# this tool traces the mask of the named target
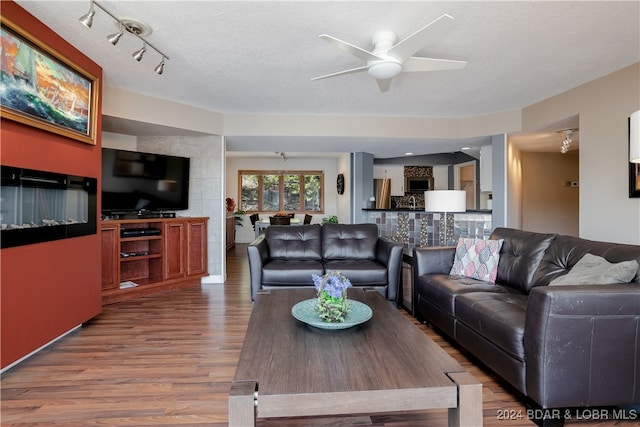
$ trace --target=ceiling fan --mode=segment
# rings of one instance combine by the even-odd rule
[[[460,69],[466,67],[467,61],[428,58],[411,56],[429,42],[435,40],[440,33],[445,30],[453,18],[449,14],[444,14],[429,24],[397,43],[397,35],[391,31],[382,31],[374,33],[371,39],[373,50],[369,51],[325,34],[320,35],[319,37],[362,60],[366,61],[366,65],[313,78],[312,81],[366,71],[371,77],[375,78],[381,93],[389,90],[392,78],[403,72],[415,72]]]

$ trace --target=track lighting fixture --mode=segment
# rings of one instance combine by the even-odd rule
[[[558,133],[563,132],[564,132],[565,136],[561,146],[560,151],[562,154],[566,154],[569,150],[570,147],[572,143],[572,137],[574,132],[578,131],[578,129],[576,128],[572,128],[570,129],[564,129],[557,131]]]
[[[161,75],[163,72],[163,70],[165,62],[164,57],[159,64],[154,70],[157,74]]]
[[[141,48],[133,53],[132,55],[135,60],[140,62],[143,56],[146,51],[146,41]]]
[[[91,27],[93,23],[93,18],[95,14],[94,3],[92,2],[88,13],[80,17],[79,20],[82,24],[88,28],[92,28]]]
[[[150,34],[151,30],[148,26],[138,21],[130,19],[119,19],[107,10],[99,3],[93,0],[88,13],[80,17],[79,21],[88,28],[91,28],[96,11],[95,7],[100,9],[116,21],[118,25],[118,32],[108,35],[107,39],[112,45],[116,45],[125,32],[138,38],[143,44],[142,48],[134,52],[131,56],[137,61],[141,61],[148,47],[154,50],[162,57],[161,61],[154,69],[155,73],[159,75],[163,74],[165,62],[170,58],[143,37]]]
[[[123,35],[123,28],[122,24],[119,24],[119,31],[116,33],[107,36],[108,41],[113,45],[115,46]]]

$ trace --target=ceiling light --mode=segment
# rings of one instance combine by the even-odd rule
[[[578,129],[576,128],[572,128],[568,129],[564,129],[557,131],[558,133],[562,132],[566,135],[563,141],[561,146],[560,151],[562,154],[566,154],[569,150],[570,147],[572,143],[572,137],[574,132],[578,131]]]
[[[164,57],[161,62],[159,64],[154,70],[157,74],[161,75],[163,72],[164,67],[165,63]]]
[[[119,24],[119,28],[120,28],[118,32],[107,36],[108,41],[113,45],[115,46],[118,42],[121,37],[122,37],[123,33],[122,24]]]
[[[80,17],[79,21],[88,28],[91,28],[96,11],[95,6],[115,20],[118,26],[118,32],[108,35],[107,38],[110,43],[115,46],[119,41],[125,32],[138,38],[143,44],[142,48],[131,54],[136,61],[141,61],[148,47],[156,51],[162,57],[161,62],[153,69],[158,75],[163,74],[165,62],[170,58],[143,37],[151,33],[151,28],[147,25],[132,19],[120,19],[115,16],[96,1],[92,1],[90,9],[88,13]]]
[[[80,17],[79,20],[82,24],[88,28],[92,28],[91,27],[93,23],[93,18],[95,14],[94,4],[92,1],[90,9],[88,13]]]
[[[143,56],[146,51],[146,42],[142,45],[144,46],[132,54],[133,58],[137,61],[141,61],[141,60]]]
[[[415,154],[412,152],[405,152],[404,155],[409,156]]]
[[[472,148],[470,147],[462,147],[461,150],[469,150]]]
[[[376,79],[384,80],[392,78],[398,75],[402,70],[402,65],[396,60],[393,59],[389,60],[377,60],[368,62],[369,67],[367,71],[368,74]]]

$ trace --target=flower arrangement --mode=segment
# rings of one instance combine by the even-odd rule
[[[332,271],[322,276],[316,274],[312,274],[312,278],[317,292],[318,300],[316,308],[319,317],[325,321],[331,323],[344,322],[349,309],[349,305],[347,301],[347,288],[351,287],[352,285],[349,279],[341,273],[337,271]]]
[[[235,201],[233,198],[227,197],[226,200],[226,208],[227,212],[233,212],[235,208]]]
[[[283,210],[280,210],[274,214],[274,216],[279,217],[285,217],[289,216],[287,212]]]

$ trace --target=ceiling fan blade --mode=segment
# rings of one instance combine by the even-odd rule
[[[392,79],[378,79],[376,80],[381,93],[387,92],[389,90],[391,82]]]
[[[326,34],[319,35],[319,37],[337,47],[342,50],[347,52],[365,61],[373,60],[382,59],[382,58],[366,50]]]
[[[446,70],[459,69],[463,68],[467,65],[467,61],[452,60],[418,57],[411,57],[403,63],[403,72],[410,72],[433,71]]]
[[[361,66],[363,67],[359,67],[352,69],[346,70],[325,75],[317,77],[310,79],[313,81],[328,78],[333,77],[350,74],[365,71],[367,71],[368,67],[366,66]]]
[[[406,60],[423,47],[429,42],[437,42],[442,32],[446,30],[453,19],[450,15],[444,14],[429,24],[394,45],[387,53],[394,58],[402,62]]]

